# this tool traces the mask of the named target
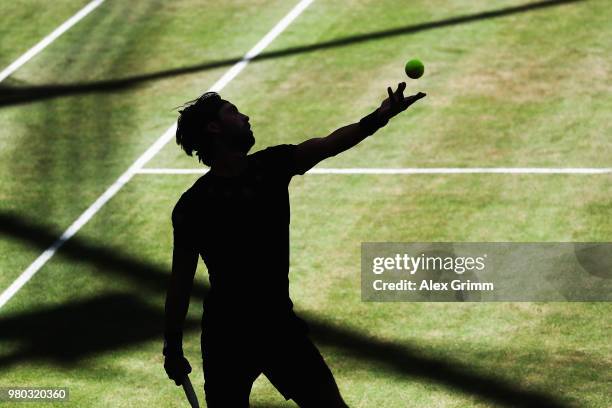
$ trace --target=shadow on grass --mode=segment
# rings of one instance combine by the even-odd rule
[[[0,340],[18,343],[19,347],[16,351],[0,356],[0,367],[5,370],[12,365],[31,360],[44,360],[60,365],[71,365],[83,358],[102,353],[107,353],[147,341],[162,338],[163,307],[153,308],[135,296],[126,294],[107,294],[91,299],[76,300],[66,304],[27,311],[0,318]],[[504,379],[482,374],[461,363],[427,357],[405,344],[381,341],[355,330],[326,323],[320,316],[308,312],[300,314],[309,322],[312,337],[317,343],[341,348],[359,361],[374,361],[385,366],[388,372],[404,377],[421,379],[441,384],[460,392],[477,396],[501,406],[526,407],[566,407],[557,397],[525,389]],[[85,262],[131,282],[136,288],[144,286],[157,293],[164,293],[169,272],[156,265],[137,261],[83,239],[73,238],[69,245],[62,247],[57,255],[74,261]],[[56,239],[57,232],[32,224],[15,214],[0,213],[0,235],[45,249]],[[194,298],[203,299],[209,289],[197,282],[194,286]],[[199,321],[187,320],[185,331],[199,330]]]
[[[226,59],[198,64],[192,66],[165,70],[147,74],[136,75],[126,78],[60,85],[56,84],[17,87],[0,85],[0,106],[21,104],[63,96],[100,92],[113,92],[125,90],[156,80],[208,70],[225,66],[230,66],[240,61],[242,57]],[[450,18],[441,20],[345,37],[314,44],[286,48],[276,51],[264,52],[250,61],[257,61],[290,56],[302,53],[318,51],[338,47],[351,45],[369,41],[410,34],[438,28],[474,22],[487,19],[497,18],[544,8],[585,1],[586,0],[548,0],[522,5]]]
[[[528,407],[561,407],[568,406],[552,396],[537,392],[524,389],[510,383],[500,377],[486,376],[473,370],[461,363],[428,357],[406,345],[372,338],[349,328],[332,325],[310,316],[306,316],[310,326],[313,339],[318,343],[339,348],[361,361],[366,360],[384,364],[387,372],[402,376],[424,379],[430,382],[441,384],[457,391],[485,399],[497,406]]]
[[[163,310],[149,306],[133,295],[112,293],[55,306],[50,306],[21,313],[0,319],[0,339],[11,342],[16,341],[20,347],[12,353],[0,356],[0,366],[4,367],[28,360],[45,361],[62,366],[71,366],[86,357],[117,350],[156,338],[161,338],[163,331]],[[184,327],[188,331],[199,329],[200,325],[198,320],[187,319]]]
[[[165,293],[169,276],[168,272],[155,265],[137,260],[132,257],[123,254],[117,250],[96,245],[83,238],[77,239],[73,238],[65,243],[58,255],[75,262],[86,262],[104,270],[118,279],[123,279],[138,287],[142,290],[148,290],[160,293]],[[61,234],[51,230],[34,224],[14,214],[0,212],[0,234],[19,240],[29,245],[33,245],[42,252],[55,242]],[[194,283],[192,295],[202,300],[207,292],[207,288],[200,284]],[[171,255],[171,247],[168,254]],[[170,219],[168,214],[168,223]]]

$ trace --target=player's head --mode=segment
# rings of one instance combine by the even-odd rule
[[[200,161],[210,166],[216,155],[223,152],[237,152],[246,154],[255,143],[252,131],[250,130],[249,117],[239,112],[238,108],[230,102],[223,99],[215,92],[208,92],[184,105],[180,113],[177,124],[176,141],[189,156],[195,151]]]

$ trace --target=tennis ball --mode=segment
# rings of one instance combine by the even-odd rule
[[[424,72],[424,66],[422,62],[420,60],[416,59],[411,59],[413,60],[408,61],[405,66],[405,71],[408,77],[413,78],[411,79],[416,79],[422,76]]]

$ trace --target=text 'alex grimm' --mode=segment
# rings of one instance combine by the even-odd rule
[[[417,271],[426,272],[452,272],[458,275],[462,275],[466,272],[473,272],[485,270],[486,253],[479,257],[428,256],[421,254],[415,257],[406,253],[402,254],[398,253],[391,257],[375,257],[372,261],[372,273],[380,275],[387,271],[404,271],[411,275],[415,275]],[[423,278],[415,280],[402,279],[390,282],[379,279],[372,281],[372,288],[376,291],[446,291],[450,290],[459,291],[494,291],[494,284],[490,282],[475,282],[468,280],[454,279],[450,281],[443,282]]]

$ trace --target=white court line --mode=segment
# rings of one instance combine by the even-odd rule
[[[163,147],[174,135],[176,131],[176,122],[130,166],[94,203],[48,248],[0,295],[0,308],[53,256],[60,247],[83,227],[100,209],[104,205],[156,154],[160,151]],[[278,35],[308,7],[315,0],[302,0],[269,32],[250,50],[246,53],[244,57],[227,71],[209,90],[218,92],[221,90],[258,54],[275,39]]]
[[[314,168],[306,172],[306,174],[601,174],[612,173],[612,168],[488,168],[483,168]],[[205,174],[209,169],[187,169],[165,168],[144,168],[137,171],[137,174]]]
[[[94,0],[88,4],[74,15],[62,24],[51,33],[30,49],[11,64],[0,73],[0,82],[1,82],[12,74],[60,36],[100,5],[105,0]]]

